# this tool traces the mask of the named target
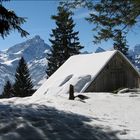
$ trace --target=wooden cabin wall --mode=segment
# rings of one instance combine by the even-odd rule
[[[118,53],[116,53],[113,57],[108,63],[102,70],[95,79],[86,90],[85,92],[106,92],[113,91],[120,88],[136,88],[140,87],[140,78],[136,71],[135,71],[129,63],[123,57],[123,56]]]

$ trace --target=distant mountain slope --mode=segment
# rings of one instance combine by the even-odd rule
[[[132,50],[133,49],[129,50],[129,54],[131,57],[134,64],[140,72],[140,44],[136,44],[138,45],[135,45],[134,49]]]
[[[4,51],[0,51],[0,74],[1,72],[0,79],[0,93],[2,92],[3,88],[4,85],[7,80],[10,80],[13,84],[14,82],[15,76],[14,78],[16,68],[19,60],[21,57],[22,56],[24,57],[28,65],[31,75],[33,83],[35,86],[35,88],[39,87],[46,78],[46,74],[45,71],[47,66],[46,53],[49,52],[50,48],[40,37],[41,36],[35,36],[35,37],[24,42],[13,46],[8,49],[9,50]]]
[[[95,53],[104,52],[106,50],[102,49],[104,48],[98,47],[95,52]]]

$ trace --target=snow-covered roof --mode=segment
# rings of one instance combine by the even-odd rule
[[[69,85],[71,84],[74,85],[75,91],[77,92],[81,92],[85,90],[87,86],[91,83],[98,74],[104,67],[108,62],[114,55],[117,51],[113,50],[115,51],[108,51],[99,53],[85,54],[76,55],[71,57],[54,73],[39,89],[35,94],[36,95],[42,93],[44,94],[50,92],[55,94],[56,93],[60,93],[62,92],[67,93],[69,89]]]
[[[68,59],[52,76],[48,79],[46,81],[37,91],[35,94],[35,95],[39,95],[41,93],[45,94],[45,93],[49,92],[54,93],[64,92],[68,92],[69,86],[71,84],[73,84],[75,86],[75,90],[78,92],[82,91],[96,76],[102,69],[110,59],[116,52],[117,51],[106,51],[106,52],[87,54],[82,54],[73,56]]]

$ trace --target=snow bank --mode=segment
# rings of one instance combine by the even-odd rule
[[[89,54],[76,55],[71,57],[54,73],[37,91],[34,95],[35,96],[42,94],[51,93],[51,94],[62,93],[67,93],[69,88],[70,83],[71,84],[74,85],[75,89],[75,92],[79,92],[84,91],[84,90],[91,82],[102,69],[106,64],[112,57],[117,51],[107,51],[105,52]]]

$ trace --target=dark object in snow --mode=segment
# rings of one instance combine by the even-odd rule
[[[82,100],[84,100],[90,98],[84,95],[78,94],[80,95],[75,96],[75,99],[77,97],[81,99]]]
[[[73,85],[70,84],[69,89],[69,100],[74,100],[75,96],[74,98],[74,89]]]

